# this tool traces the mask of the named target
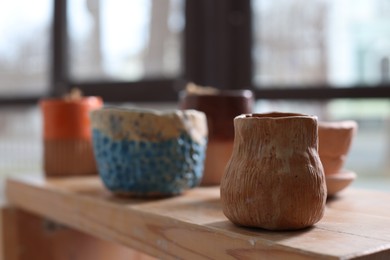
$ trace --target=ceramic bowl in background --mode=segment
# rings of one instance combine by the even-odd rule
[[[201,185],[219,185],[226,166],[232,154],[234,138],[234,126],[233,121],[235,117],[241,114],[247,114],[252,112],[254,101],[253,93],[249,90],[219,90],[207,87],[200,87],[193,84],[189,84],[194,91],[188,89],[180,93],[179,106],[182,109],[195,109],[204,112],[207,118],[209,134],[204,173]]]
[[[99,173],[106,187],[114,193],[142,197],[155,197],[176,195],[199,184],[203,175],[205,153],[207,142],[207,121],[204,113],[193,110],[162,112],[147,110],[116,108],[105,108],[91,112],[91,116],[94,150],[98,166]]]
[[[318,133],[319,145],[318,149],[320,158],[324,168],[325,175],[329,175],[336,174],[340,173],[345,163],[347,156],[355,135],[357,131],[358,126],[356,122],[349,120],[350,121],[326,122],[319,122],[318,129]]]
[[[356,178],[356,174],[352,171],[348,170],[343,170],[337,174],[335,174],[327,175],[325,179],[326,181],[327,189],[327,193],[328,197],[333,196],[350,185]]]
[[[327,188],[327,192],[328,196],[333,196],[351,184],[356,179],[356,173],[349,170],[343,169],[346,160],[352,143],[357,131],[358,127],[357,123],[354,121],[338,121],[333,122],[320,122],[318,126],[318,131],[319,147],[318,147],[320,159],[322,163],[324,170]]]

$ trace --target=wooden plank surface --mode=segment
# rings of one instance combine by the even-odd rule
[[[156,259],[123,246],[110,242],[105,241],[79,231],[64,226],[11,206],[3,205],[0,209],[0,260],[69,260],[67,259],[78,260],[90,259],[97,260],[115,259],[122,260],[128,259],[141,260],[149,260]]]
[[[35,178],[9,179],[6,186],[6,193],[9,203],[26,210],[36,213],[90,234],[131,247],[157,257],[172,259],[177,257],[188,259],[259,259],[263,258],[296,259],[344,259],[374,257],[390,259],[390,193],[348,189],[337,198],[328,201],[324,218],[313,227],[304,230],[288,232],[273,232],[260,229],[238,227],[230,223],[222,213],[220,204],[218,187],[197,188],[177,197],[153,200],[119,198],[112,195],[103,187],[98,177],[73,177],[75,178],[52,179]]]

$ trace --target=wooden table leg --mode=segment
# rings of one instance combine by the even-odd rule
[[[154,258],[123,246],[108,242],[55,223],[11,206],[0,206],[0,260],[32,260],[36,259],[43,260],[68,260],[91,259],[95,260],[112,259],[135,259],[150,260]]]

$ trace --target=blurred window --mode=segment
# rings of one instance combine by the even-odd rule
[[[325,84],[333,86],[352,86],[356,84],[372,85],[390,82],[390,2],[382,0],[316,0],[312,1],[298,0],[253,0],[254,26],[254,84],[259,87],[322,85]]]
[[[100,80],[123,81],[136,81],[149,78],[175,78],[181,74],[181,63],[182,35],[184,27],[184,19],[183,15],[184,0],[161,0],[157,1],[147,0],[128,1],[88,0],[69,0],[68,9],[68,26],[70,46],[70,78],[76,81]]]
[[[363,87],[368,87],[372,93],[378,92],[378,86],[390,86],[390,2],[382,0],[316,0],[312,1],[298,0],[252,0],[253,24],[253,70],[252,81],[255,89],[260,91],[270,89],[281,89],[281,95],[284,89],[299,88],[321,88],[322,94],[333,88],[348,88],[351,94]],[[384,178],[390,179],[390,98],[330,99],[321,101],[306,97],[302,100],[299,94],[305,95],[305,90],[294,96],[294,100],[263,100],[259,94],[256,110],[260,112],[271,111],[286,111],[317,115],[321,121],[356,120],[360,126],[344,167],[357,172],[360,182],[365,183],[367,179]]]
[[[49,52],[52,15],[52,1],[48,0],[36,0],[32,1],[24,0],[16,0],[10,1],[4,0],[0,0],[0,82],[0,96],[18,96],[39,95],[46,94],[49,88],[49,81],[50,75],[49,64],[50,52]]]

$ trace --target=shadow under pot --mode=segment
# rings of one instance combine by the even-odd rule
[[[122,108],[105,108],[91,112],[94,150],[100,176],[107,189],[115,194],[142,197],[160,197],[176,195],[180,194],[186,190],[199,185],[203,172],[205,153],[207,142],[207,123],[204,113],[193,110],[162,112],[151,110],[128,109]]]
[[[204,174],[201,185],[219,185],[226,166],[232,154],[234,138],[234,128],[233,121],[236,116],[243,114],[252,113],[254,101],[252,90],[219,90],[212,93],[191,93],[183,90],[180,94],[180,101],[179,105],[181,109],[195,109],[206,113],[209,133],[209,137],[206,156]]]
[[[257,227],[272,230],[291,230],[304,228],[312,225],[320,220],[324,213],[326,198],[326,186],[322,166],[318,155],[317,122],[317,117],[300,114],[272,112],[274,113],[242,115],[234,118],[235,136],[233,153],[221,182],[221,201],[223,212],[229,220],[240,226]]]

